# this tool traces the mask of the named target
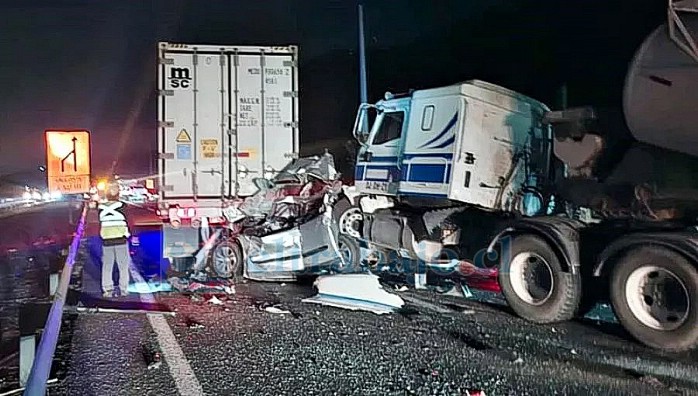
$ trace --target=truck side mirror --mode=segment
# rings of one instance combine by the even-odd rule
[[[371,110],[376,111],[375,105],[366,104],[362,104],[359,109],[354,125],[353,134],[356,140],[362,145],[366,145],[370,133],[371,127],[371,118],[369,113]]]

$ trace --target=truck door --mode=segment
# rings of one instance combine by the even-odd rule
[[[362,192],[371,193],[395,195],[401,178],[401,171],[399,166],[401,154],[401,144],[406,115],[404,110],[386,110],[378,115],[368,140],[368,145],[361,149],[357,163],[357,173],[356,184]]]

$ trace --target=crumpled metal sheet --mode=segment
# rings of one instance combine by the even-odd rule
[[[318,295],[302,300],[302,302],[313,303],[351,310],[361,310],[381,314],[390,313],[403,307],[404,301],[401,297],[387,292],[381,286],[376,275],[366,273],[362,274],[345,274],[322,276],[316,280],[315,286],[318,290]]]

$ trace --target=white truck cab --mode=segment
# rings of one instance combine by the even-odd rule
[[[540,122],[549,109],[544,104],[507,89],[477,80],[444,87],[415,91],[407,95],[397,96],[388,93],[385,98],[374,105],[364,104],[360,108],[354,132],[361,144],[355,172],[355,189],[358,194],[375,194],[406,198],[417,197],[460,202],[492,210],[518,211],[536,213],[542,208],[531,201],[531,207],[521,207],[520,194],[524,187],[535,187],[547,179],[547,167],[539,165],[549,163],[551,142],[550,129]]]

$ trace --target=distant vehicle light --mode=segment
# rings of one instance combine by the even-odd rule
[[[50,197],[53,199],[58,200],[62,198],[62,193],[59,191],[54,191],[50,193]]]
[[[37,200],[41,200],[42,196],[39,192],[35,191],[36,192],[31,193],[31,199]]]
[[[102,180],[100,181],[99,181],[97,185],[97,189],[100,191],[104,191],[106,188],[106,181]]]
[[[42,199],[46,201],[47,201],[51,200],[51,194],[47,192],[44,192],[42,195]]]
[[[31,193],[27,191],[22,194],[22,197],[24,200],[28,200],[32,199],[32,195]]]

